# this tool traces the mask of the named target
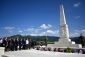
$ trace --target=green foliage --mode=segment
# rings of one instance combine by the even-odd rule
[[[52,42],[48,41],[47,44],[54,44],[54,42]]]
[[[80,44],[82,44],[82,47],[85,46],[85,40],[83,35],[81,34],[79,38]]]
[[[66,47],[66,52],[71,53],[72,53],[72,49],[68,47],[67,49]]]

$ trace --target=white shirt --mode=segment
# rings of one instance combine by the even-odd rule
[[[29,44],[29,42],[30,41],[26,40],[26,44]]]
[[[1,39],[0,42],[1,43],[4,41]]]

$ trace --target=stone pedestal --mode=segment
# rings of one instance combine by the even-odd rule
[[[5,48],[4,47],[0,47],[0,57],[3,55],[4,55],[4,50]]]
[[[56,42],[53,44],[48,44],[47,47],[60,48],[68,48],[66,47],[75,48],[82,48],[81,44],[75,44],[75,42],[73,42],[69,39],[65,38],[60,38],[58,42]]]

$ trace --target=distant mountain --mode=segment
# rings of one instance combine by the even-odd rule
[[[59,37],[52,36],[32,36],[28,35],[28,36],[16,35],[11,36],[6,38],[14,38],[12,39],[17,38],[23,38],[21,39],[26,38],[31,38],[33,40],[38,41],[42,41],[47,37],[48,39],[48,41],[52,41],[52,42],[60,40],[59,39]],[[77,42],[75,43],[79,43],[79,37],[74,37],[69,39],[72,39],[70,40]]]
[[[80,43],[79,37],[74,37],[69,39],[71,39],[71,40],[78,44]]]

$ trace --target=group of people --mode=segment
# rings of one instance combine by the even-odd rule
[[[0,39],[0,45],[1,47],[5,47],[5,51],[15,51],[24,49],[28,49],[29,47],[29,50],[32,46],[34,49],[34,46],[36,43],[30,39],[20,39],[22,38],[18,39],[19,38],[14,39],[10,39],[4,38],[6,39]]]
[[[41,46],[43,47],[36,47],[36,50],[46,51],[50,51],[59,52],[72,53],[78,53],[85,54],[85,49],[79,48],[81,49],[77,48],[79,49],[75,48],[57,48],[45,47]]]

